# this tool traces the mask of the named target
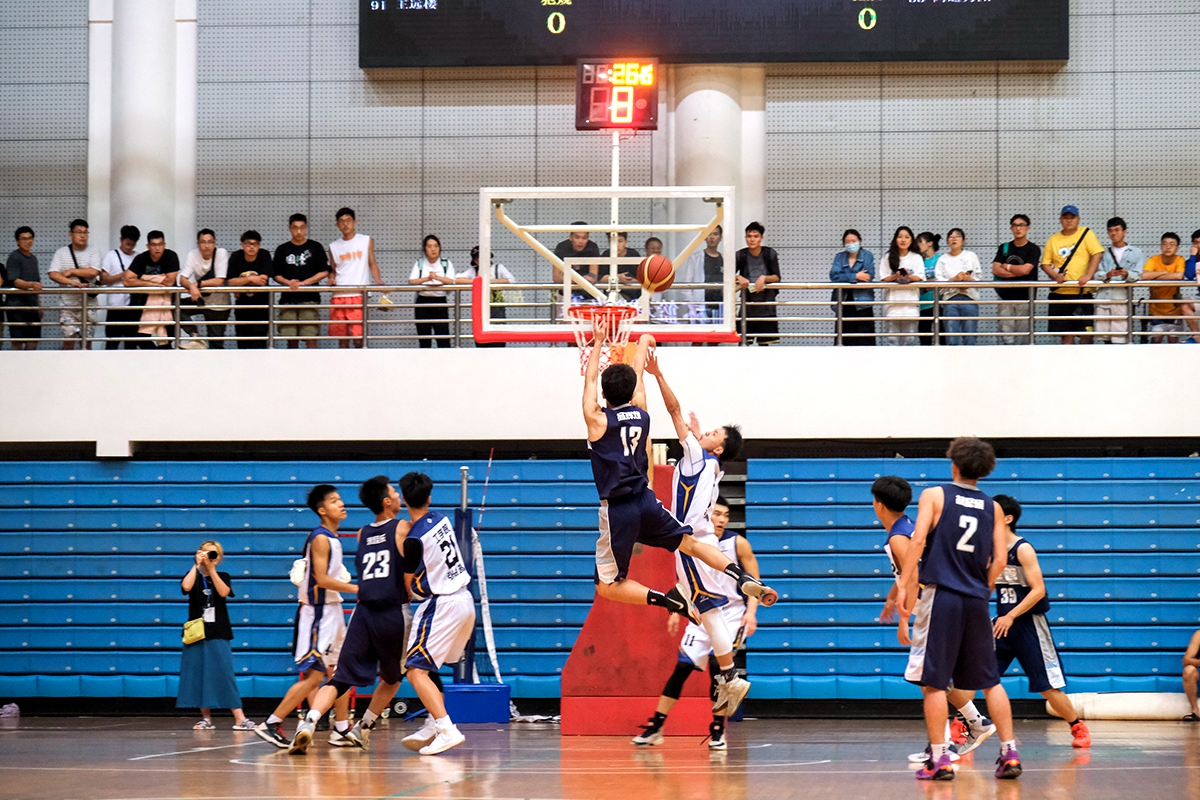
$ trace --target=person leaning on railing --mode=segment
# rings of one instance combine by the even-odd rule
[[[151,288],[161,289],[175,285],[180,266],[178,255],[166,247],[164,233],[158,229],[147,233],[147,250],[135,257],[124,274],[124,285],[128,287]],[[141,324],[134,334],[136,348],[153,350],[157,347],[169,347],[171,342],[165,334],[165,324],[172,316],[168,307],[171,302],[169,292],[137,292],[131,294],[131,307],[137,307]]]
[[[41,312],[38,293],[43,289],[37,256],[31,252],[36,235],[30,226],[20,226],[14,236],[18,248],[10,253],[5,263],[6,287],[19,289],[26,293],[8,295],[5,313],[13,350],[36,350],[41,336]]]
[[[118,350],[124,340],[127,350],[134,347],[132,335],[140,320],[141,309],[131,305],[131,296],[127,293],[112,292],[103,295],[103,304],[106,308],[104,333],[106,350]],[[136,254],[136,247],[142,233],[135,225],[124,225],[120,230],[120,246],[105,254],[102,264],[101,284],[110,287],[124,286],[124,276]]]
[[[228,264],[229,286],[247,289],[266,286],[274,272],[270,251],[262,247],[262,235],[254,229],[243,232],[240,240],[242,248],[230,255]],[[266,349],[270,315],[268,293],[259,291],[241,291],[236,294],[236,316],[238,323],[250,323],[235,325],[235,333],[239,337],[237,349]]]
[[[1092,289],[1084,287],[1096,274],[1103,250],[1095,234],[1088,227],[1081,230],[1079,209],[1073,205],[1063,206],[1059,219],[1062,230],[1048,238],[1042,254],[1042,270],[1058,285],[1049,292],[1049,332],[1061,334],[1061,344],[1074,344],[1077,335],[1081,344],[1091,344],[1091,337],[1086,333],[1090,322],[1083,317],[1091,316],[1095,305],[1091,301]]]
[[[858,287],[851,290],[834,289],[831,298],[835,306],[840,295],[842,301],[841,305],[843,344],[847,346],[875,346],[874,310],[870,304],[874,298],[874,289],[868,288],[875,279],[875,259],[871,252],[861,247],[862,235],[855,229],[847,229],[842,236],[843,250],[836,254],[829,272],[830,282],[849,283]]]
[[[921,346],[932,346],[940,335],[934,328],[934,291],[930,288],[920,290],[920,295],[918,331]],[[926,231],[918,234],[916,238],[916,247],[923,260],[925,269],[924,280],[930,282],[936,280],[936,266],[940,256],[941,235]]]
[[[950,345],[974,345],[978,328],[979,306],[979,291],[976,287],[938,289],[942,303],[941,310]],[[950,250],[939,257],[935,268],[936,280],[943,282],[962,282],[977,281],[981,273],[981,266],[976,253],[964,250],[965,236],[963,229],[955,227],[948,232],[947,239]]]
[[[1151,343],[1167,342],[1172,343],[1178,341],[1178,335],[1181,331],[1181,305],[1177,302],[1180,298],[1180,290],[1173,286],[1155,286],[1151,283],[1149,313],[1152,318],[1150,327]],[[1160,238],[1160,254],[1149,257],[1143,266],[1142,281],[1183,281],[1186,267],[1185,260],[1177,254],[1180,242],[1178,234],[1167,232]]]
[[[328,277],[330,269],[327,254],[324,248],[308,239],[308,226],[306,214],[296,213],[289,217],[290,240],[278,246],[274,253],[273,262],[276,282],[288,287],[289,291],[277,295],[276,302],[279,335],[287,338],[288,349],[298,349],[301,342],[301,336],[310,350],[318,347],[320,311],[312,306],[319,304],[321,298],[318,292],[299,291],[304,287],[317,285]]]
[[[779,342],[777,315],[778,308],[774,304],[779,291],[768,286],[781,281],[781,273],[777,254],[775,250],[762,244],[765,228],[760,222],[750,222],[745,229],[746,248],[739,249],[735,254],[736,286],[743,291],[747,320],[745,333],[754,344],[763,345],[774,344]]]
[[[447,292],[441,286],[455,282],[454,264],[442,255],[440,239],[436,235],[430,234],[423,239],[424,256],[414,262],[408,283],[425,287],[417,293],[414,315],[420,348],[441,347],[451,347]]]
[[[913,231],[907,226],[900,226],[895,231],[887,252],[879,267],[879,277],[889,286],[884,293],[885,329],[888,335],[883,338],[883,344],[895,346],[916,344],[918,330],[920,290],[908,284],[924,280],[924,261],[919,253],[912,251],[914,244]]]
[[[1140,279],[1145,257],[1140,249],[1126,242],[1127,225],[1121,217],[1112,217],[1107,224],[1107,231],[1111,244],[1104,252],[1095,279],[1103,282],[1106,286],[1097,291],[1095,308],[1097,318],[1095,322],[1096,342],[1122,344],[1128,342],[1128,305],[1132,289],[1125,286]]]
[[[101,274],[101,257],[99,252],[89,245],[89,225],[84,219],[74,219],[69,226],[70,243],[56,251],[50,265],[49,278],[61,287],[84,289],[96,284]],[[85,292],[65,292],[59,296],[61,333],[63,337],[62,350],[73,350],[85,330],[90,331],[95,328],[95,295],[88,296],[87,310],[84,314]]]
[[[1030,218],[1024,214],[1015,214],[1010,219],[1010,230],[1014,239],[999,245],[992,266],[993,281],[1038,281],[1037,266],[1040,262],[1041,248],[1029,240]],[[1018,337],[1029,332],[1029,313],[1033,296],[1029,289],[995,287],[996,294],[1003,301],[1025,301],[1025,305],[1003,303],[999,305],[997,325],[1000,343],[1006,345],[1029,343],[1028,337]],[[1016,317],[1009,320],[1003,317]]]

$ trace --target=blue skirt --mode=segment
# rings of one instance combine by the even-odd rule
[[[230,641],[223,639],[205,639],[183,647],[177,703],[178,708],[234,709],[243,706],[236,684]]]

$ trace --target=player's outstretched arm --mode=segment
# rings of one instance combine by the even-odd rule
[[[748,539],[743,536],[738,536],[736,543],[738,561],[744,570],[757,580],[761,580],[760,570],[757,558]],[[742,620],[742,624],[745,629],[745,638],[752,636],[757,628],[756,612],[760,604],[759,599],[755,597],[746,597],[746,608]]]
[[[1046,594],[1044,578],[1034,548],[1025,541],[1018,549],[1017,553],[1019,561],[1024,570],[1027,583],[1030,591],[1022,602],[1005,615],[998,617],[994,625],[994,634],[997,639],[1006,636],[1008,631],[1016,619],[1031,610]]]
[[[687,438],[689,428],[684,419],[679,401],[671,389],[661,371],[655,350],[651,350],[648,354],[645,364],[645,372],[655,376],[666,408],[670,416],[678,437],[681,442]]]
[[[587,427],[589,441],[597,441],[603,436],[607,428],[607,419],[599,403],[598,394],[599,364],[601,343],[605,341],[607,330],[607,324],[605,320],[597,318],[593,320],[593,344],[585,371],[585,381],[583,393],[583,413]]]
[[[633,367],[637,376],[637,383],[631,403],[644,410],[648,410],[645,389],[645,383],[643,374],[648,356],[655,344],[653,336],[649,334],[643,334],[639,340],[634,359]]]

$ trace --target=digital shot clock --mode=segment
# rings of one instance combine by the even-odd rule
[[[576,130],[657,130],[659,67],[657,59],[580,59],[577,63],[576,90]]]

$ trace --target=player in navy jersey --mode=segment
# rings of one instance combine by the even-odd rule
[[[881,623],[897,623],[897,615],[895,602],[899,587],[900,566],[907,556],[915,525],[905,512],[912,499],[912,488],[906,480],[898,476],[882,476],[873,483],[871,490],[874,499],[873,508],[887,535],[884,546],[894,577],[892,584],[880,616]],[[972,751],[995,732],[995,726],[979,712],[973,701],[973,693],[957,689],[950,689],[947,694],[949,700],[964,718],[961,747],[948,746],[952,761]],[[931,748],[908,756],[910,762],[923,763],[929,759]],[[945,737],[948,743],[952,741],[951,725],[947,722]],[[900,620],[900,628],[905,632],[901,642],[907,635],[907,620]]]
[[[352,687],[372,685],[378,675],[379,683],[373,692],[369,708],[346,736],[353,744],[364,749],[369,746],[369,733],[398,690],[403,674],[404,643],[408,616],[409,593],[404,580],[402,545],[412,523],[395,519],[401,505],[399,495],[386,476],[376,476],[363,483],[359,491],[360,501],[376,515],[376,520],[359,531],[355,560],[358,583],[357,604],[350,621],[336,670],[329,683],[319,690],[305,719],[297,728],[288,752],[304,754],[312,740],[316,724],[335,702],[346,695]]]
[[[931,746],[930,760],[915,774],[919,780],[953,780],[954,770],[944,733],[947,693],[950,684],[967,691],[982,690],[1002,741],[996,778],[1017,778],[1023,769],[1015,745],[1010,702],[999,678],[989,606],[992,587],[1006,565],[1004,516],[996,502],[977,488],[977,482],[995,469],[995,454],[990,444],[969,436],[953,440],[948,451],[953,483],[923,490],[909,550],[901,565],[896,603],[901,617],[899,635],[902,644],[908,644],[907,621],[915,606],[916,619],[911,638],[911,650],[905,678],[922,686],[926,724]]]
[[[1090,747],[1090,733],[1086,725],[1078,716],[1070,699],[1063,691],[1065,680],[1061,663],[1046,616],[1050,608],[1043,576],[1034,546],[1015,532],[1022,512],[1020,504],[1011,496],[997,495],[994,499],[1001,508],[1005,530],[1004,541],[1007,552],[1006,565],[996,582],[997,617],[994,623],[998,669],[1002,676],[1016,658],[1028,678],[1030,692],[1040,693],[1055,712],[1071,726],[1073,747]]]
[[[660,606],[700,623],[700,618],[693,603],[676,588],[664,593],[626,578],[634,546],[639,543],[689,555],[736,580],[740,592],[768,607],[779,597],[713,545],[697,542],[689,527],[681,524],[665,510],[649,488],[647,448],[650,429],[642,373],[653,338],[645,334],[640,339],[632,367],[623,363],[613,364],[603,374],[601,384],[608,407],[601,407],[598,396],[600,342],[605,341],[608,327],[599,316],[594,322],[593,335],[597,345],[592,348],[586,368],[583,407],[588,436],[588,448],[601,505],[599,516],[600,537],[597,542],[595,582],[600,596],[619,602]]]

